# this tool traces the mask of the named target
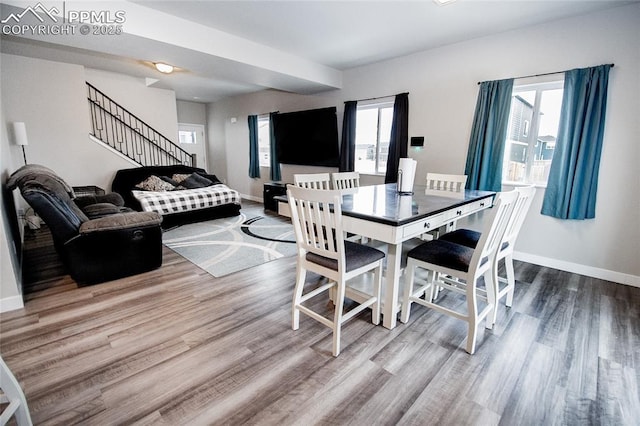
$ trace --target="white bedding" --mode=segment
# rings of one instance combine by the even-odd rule
[[[223,184],[217,184],[209,187],[191,189],[172,191],[149,191],[133,190],[132,194],[140,203],[144,211],[151,211],[159,213],[163,215],[168,214],[202,209],[227,204],[239,204],[241,200],[239,193]]]

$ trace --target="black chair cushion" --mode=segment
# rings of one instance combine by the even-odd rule
[[[475,248],[482,234],[479,232],[467,229],[458,229],[451,232],[441,235],[438,239],[451,242],[462,245],[468,247]]]
[[[349,272],[376,261],[384,258],[385,256],[384,252],[374,248],[360,244],[348,241],[345,241],[345,251],[346,271]],[[306,260],[336,271],[338,270],[338,264],[337,260],[324,257],[314,253],[306,253]]]
[[[451,232],[445,234],[439,237],[440,240],[447,241],[473,248],[475,248],[481,236],[481,233],[476,231],[465,229],[458,229]],[[503,242],[501,248],[500,246],[500,251],[502,251],[509,247],[509,242]]]
[[[407,256],[421,261],[442,266],[457,271],[468,272],[470,262],[475,249],[462,245],[438,239],[437,240],[429,241],[420,245],[409,251]]]

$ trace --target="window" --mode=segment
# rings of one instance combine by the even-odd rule
[[[380,103],[379,99],[376,104],[368,104],[358,105],[356,119],[355,170],[361,173],[368,174],[385,174],[393,115],[393,101]]]
[[[512,183],[524,183],[546,186],[556,142],[563,94],[563,80],[555,82],[514,86],[503,165],[503,182]]]
[[[182,144],[195,144],[196,142],[196,132],[191,130],[180,130],[179,133],[179,142]]]
[[[270,167],[270,135],[269,114],[258,115],[258,140],[259,162],[259,167]]]

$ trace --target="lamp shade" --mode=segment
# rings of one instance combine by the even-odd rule
[[[14,122],[13,124],[14,136],[16,145],[24,146],[28,145],[28,141],[26,129],[26,126],[24,122]]]

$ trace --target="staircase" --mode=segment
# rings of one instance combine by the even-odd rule
[[[142,166],[152,166],[181,164],[195,166],[195,157],[152,128],[143,121],[114,101],[92,85],[87,82],[88,100],[91,118],[91,135],[103,143]]]

